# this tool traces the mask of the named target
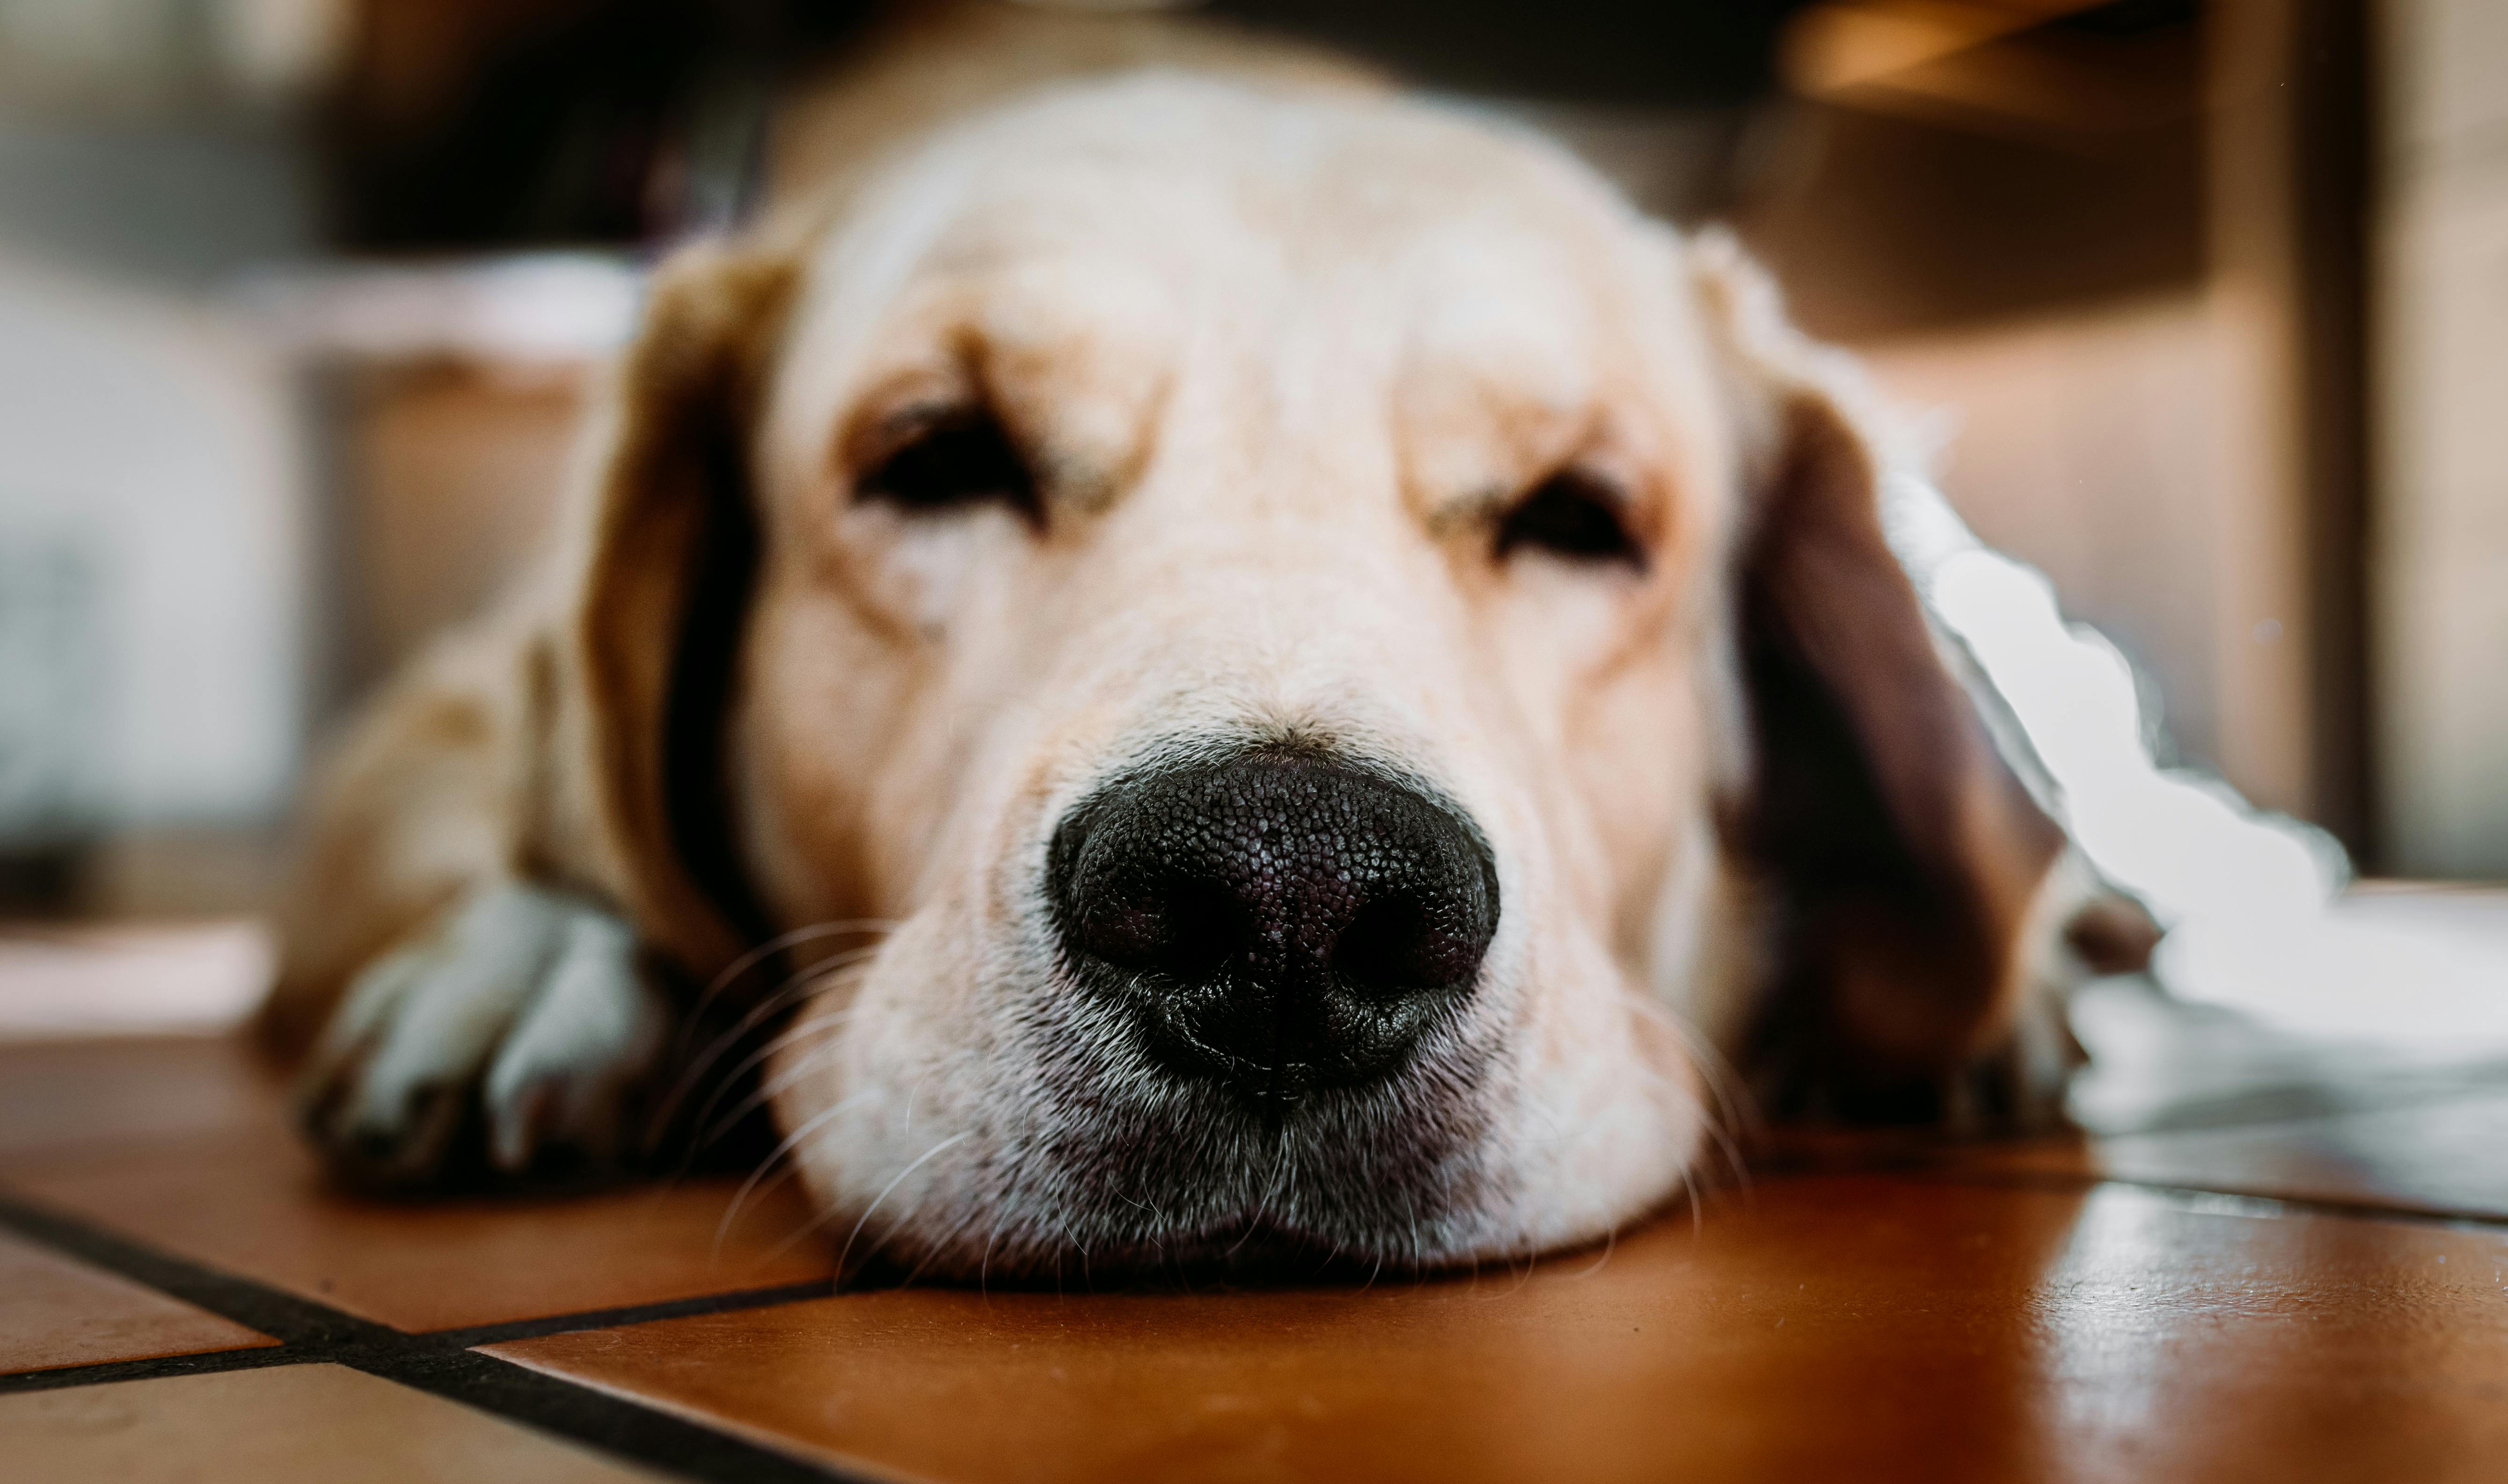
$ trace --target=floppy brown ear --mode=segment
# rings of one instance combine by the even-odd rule
[[[1839,397],[1826,386],[1820,355],[1781,324],[1770,293],[1728,249],[1708,246],[1705,299],[1727,341],[1733,394],[1755,448],[1733,581],[1738,661],[1753,742],[1749,780],[1728,814],[1728,840],[1757,878],[1772,909],[1771,976],[1741,1056],[1783,1107],[1889,1119],[1937,1117],[1944,1079],[1993,1048],[2032,986],[2032,909],[2064,837],[2002,756],[1968,692],[1949,667],[1918,595],[1884,538],[1876,452]]]
[[[749,469],[749,443],[796,272],[791,260],[706,246],[682,251],[658,271],[642,329],[622,367],[574,614],[575,715],[591,806],[637,924],[648,944],[693,974],[709,975],[764,934],[763,915],[743,870],[730,827],[722,736],[757,557],[758,535]]]

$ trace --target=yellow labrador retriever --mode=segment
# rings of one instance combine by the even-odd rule
[[[1736,250],[1643,220],[1558,147],[1357,82],[1319,62],[1132,22],[1047,46],[1036,20],[979,17],[911,33],[835,90],[811,138],[824,190],[731,244],[691,248],[663,269],[600,428],[575,513],[542,581],[432,655],[377,706],[323,778],[268,1029],[304,1055],[306,1126],[345,1174],[401,1185],[626,1150],[698,1047],[782,1027],[755,1080],[819,1210],[925,1272],[996,1276],[1305,1252],[1426,1270],[1596,1239],[1678,1192],[1715,1135],[1711,1068],[1733,1062],[1779,1109],[1939,1117],[2044,1112],[2064,1060],[2044,1001],[2077,880],[2059,831],[2005,759],[1885,540],[1876,451],[1839,368],[1795,336]]]

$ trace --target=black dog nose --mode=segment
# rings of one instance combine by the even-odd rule
[[[1470,823],[1420,791],[1309,750],[1262,749],[1219,761],[1154,770],[1100,789],[1066,818],[1051,843],[1050,893],[1057,928],[1076,977],[1129,1008],[1154,1057],[1175,1072],[1221,1081],[1272,1114],[1317,1088],[1357,1086],[1391,1075],[1439,1014],[1470,992],[1500,910],[1493,857]]]

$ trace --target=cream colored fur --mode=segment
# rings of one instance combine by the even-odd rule
[[[767,1071],[791,1157],[830,1225],[936,1272],[1048,1272],[1088,1253],[1150,1253],[1257,1219],[1357,1258],[1433,1267],[1592,1240],[1677,1193],[1705,1158],[1716,1046],[1743,1051],[1773,962],[1766,871],[1735,854],[1733,812],[1756,777],[1736,643],[1736,565],[1761,530],[1754,490],[1793,477],[1796,425],[1815,418],[1849,483],[1859,467],[1840,375],[1786,330],[1739,254],[1641,219],[1559,148],[1411,100],[1326,62],[1204,32],[977,11],[917,27],[787,126],[783,199],[749,238],[689,253],[663,273],[646,336],[593,434],[566,541],[539,581],[404,679],[346,744],[315,798],[307,874],[288,916],[289,972],[269,1015],[279,1039],[314,1043],[305,1095],[316,1140],[373,1177],[424,1179],[475,1110],[495,1163],[522,1170],[552,1140],[609,1145],[622,1089],[653,1072],[668,1018],[627,942],[701,984],[754,943],[674,853],[644,726],[672,683],[673,552],[697,539],[671,441],[701,415],[732,429],[760,553],[724,720],[727,833],[772,930],[868,921],[892,925],[867,959],[825,975]],[[1045,841],[1074,800],[1128,761],[1287,736],[1400,766],[1468,810],[1496,857],[1503,915],[1468,1010],[1450,1032],[1469,1135],[1419,1168],[1387,1166],[1359,1200],[1347,1152],[1292,1130],[1261,1156],[1220,1138],[1195,1189],[1137,1189],[1075,1149],[1168,1116],[1170,1097],[1065,990],[1040,901]],[[912,409],[977,399],[1001,415],[1040,473],[1042,529],[1004,509],[921,517],[852,497],[866,450]],[[1624,490],[1644,570],[1492,551],[1493,525],[1512,497],[1572,461]],[[2012,940],[1981,999],[1926,1030],[1947,1067],[2002,1045],[2032,945]],[[1985,840],[2012,808],[1990,784],[1946,788],[1949,834]],[[2046,863],[2034,846],[1994,859],[2023,900]],[[1371,1128],[1414,1115],[1388,1094]]]

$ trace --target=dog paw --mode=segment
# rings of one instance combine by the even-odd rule
[[[401,1189],[437,1184],[485,1167],[508,1177],[608,1169],[631,1151],[636,1106],[666,1048],[671,1016],[665,1000],[638,969],[633,932],[615,917],[575,899],[517,883],[471,893],[418,937],[373,962],[359,975],[313,1052],[298,1088],[299,1121],[338,1175],[363,1186]]]
[[[1798,1024],[1767,1037],[1750,1067],[1748,1083],[1759,1114],[1774,1123],[1900,1129],[1960,1138],[2007,1137],[2057,1131],[2069,1126],[2065,1105],[2072,1075],[2086,1060],[2068,1024],[2065,991],[2055,984],[2040,984],[2024,995],[2000,1032],[1972,1054],[1943,1066],[1918,1068],[1876,1066],[1870,1059]]]
[[[2065,1105],[2073,1075],[2087,1059],[2069,1026],[2066,993],[2048,985],[2026,994],[2001,1037],[1942,1078],[1936,1093],[1939,1115],[1934,1120],[1943,1132],[1959,1137],[2005,1137],[2054,1132],[2070,1127]]]

